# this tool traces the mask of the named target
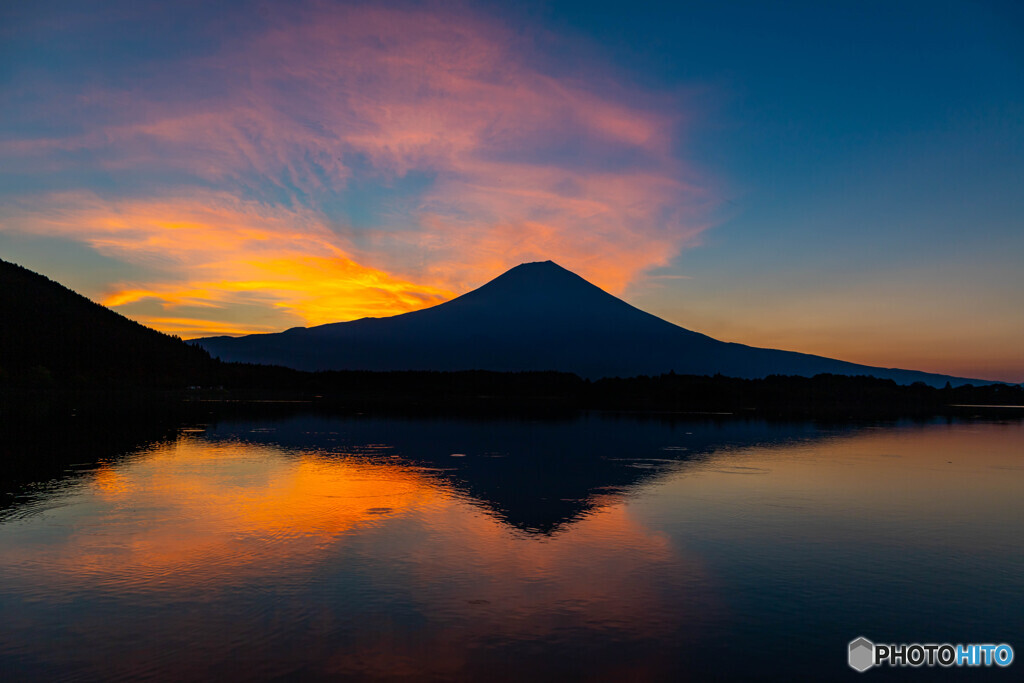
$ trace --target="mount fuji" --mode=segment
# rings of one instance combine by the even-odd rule
[[[626,303],[551,261],[520,264],[475,290],[430,308],[385,318],[366,318],[305,328],[295,328],[279,333],[199,338],[193,341],[221,360],[279,365],[302,370],[448,371],[463,370],[522,371],[554,370],[574,373],[584,378],[623,377],[669,373],[759,378],[774,374],[808,376],[819,374],[869,375],[907,385],[919,381],[934,386],[992,382],[907,370],[867,366],[813,355],[723,342],[663,320]]]

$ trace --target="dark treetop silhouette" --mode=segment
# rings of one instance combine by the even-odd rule
[[[307,328],[293,328],[282,333],[198,339],[197,343],[222,360],[282,365],[303,370],[428,370],[557,371],[574,373],[584,378],[627,377],[668,373],[758,378],[779,374],[811,377],[818,374],[869,375],[906,384],[921,382],[934,386],[963,384],[973,380],[915,371],[867,366],[812,355],[722,342],[671,323],[633,307],[550,261],[521,264],[481,287],[445,303],[427,309],[386,318],[368,318]]]

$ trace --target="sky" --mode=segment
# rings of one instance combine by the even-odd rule
[[[1011,2],[369,2],[38,2],[0,6],[0,257],[38,271],[133,319],[184,338],[269,331],[417,310],[469,291],[521,262],[551,259],[646,311],[722,340],[819,354],[860,363],[1006,381],[1024,380],[1024,10]]]

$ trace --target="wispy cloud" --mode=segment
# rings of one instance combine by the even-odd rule
[[[411,310],[477,285],[521,261],[551,258],[616,292],[648,268],[664,265],[703,230],[702,209],[711,199],[672,151],[681,125],[677,102],[639,105],[651,98],[625,84],[567,80],[547,74],[528,43],[487,16],[440,9],[404,9],[314,4],[271,8],[261,27],[228,36],[213,54],[149,65],[124,88],[88,86],[73,98],[86,129],[67,135],[6,136],[0,151],[30,176],[72,170],[80,186],[34,197],[5,228],[62,235],[129,261],[154,259],[180,274],[177,284],[138,283],[112,288],[108,303],[121,306],[142,296],[157,297],[169,306],[223,304],[238,292],[264,295],[267,305],[285,307],[310,323]],[[357,177],[368,188],[388,188],[412,172],[428,177],[379,228],[358,227],[338,201]],[[89,178],[101,173],[132,192],[88,194]],[[59,98],[40,84],[38,107],[52,117]]]
[[[453,292],[409,282],[353,261],[339,245],[340,240],[309,211],[272,208],[221,193],[199,193],[191,197],[106,200],[85,192],[46,196],[45,208],[9,206],[2,214],[5,224],[27,233],[80,240],[106,255],[150,265],[153,270],[170,274],[155,282],[112,282],[100,303],[116,307],[144,300],[158,301],[166,311],[184,307],[213,309],[190,324],[183,317],[135,316],[159,329],[193,336],[192,331],[234,333],[269,331],[265,325],[230,323],[223,318],[224,312],[236,305],[257,303],[297,315],[299,323],[316,324],[376,315],[389,315],[417,309],[449,299]]]

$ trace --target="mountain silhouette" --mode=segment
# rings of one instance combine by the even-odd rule
[[[294,415],[275,420],[213,419],[203,438],[212,443],[235,442],[242,433],[249,444],[270,445],[290,453],[317,452],[326,458],[351,458],[371,444],[374,452],[391,466],[396,461],[419,467],[424,476],[441,482],[508,525],[532,534],[550,535],[616,501],[640,485],[662,475],[706,462],[718,453],[746,446],[781,444],[822,434],[808,422],[776,422],[704,418],[649,420],[612,415],[576,416],[558,419],[477,419],[454,416],[413,417],[369,415],[329,416],[301,412],[299,407]]]
[[[903,384],[922,382],[934,386],[989,382],[901,369],[872,367],[803,353],[750,347],[742,344],[723,342],[686,329],[641,310],[613,296],[551,261],[521,264],[475,290],[431,308],[385,318],[367,318],[306,328],[294,328],[280,333],[200,338],[194,341],[222,360],[279,365],[303,370],[558,371],[575,373],[585,378],[627,377],[668,373],[759,378],[774,375],[812,376],[824,373],[843,375],[869,375]]]
[[[143,326],[39,274],[12,263],[0,259],[0,380],[39,386],[137,386],[174,387],[199,382],[217,365],[205,351],[180,339]]]

